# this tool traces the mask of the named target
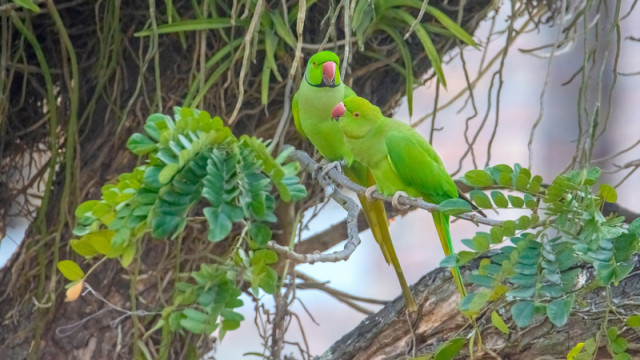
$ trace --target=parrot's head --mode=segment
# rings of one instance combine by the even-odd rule
[[[332,111],[331,117],[338,122],[342,131],[347,138],[356,139],[361,139],[371,132],[379,123],[384,118],[379,108],[363,98],[355,96],[346,98],[343,102],[337,104]]]
[[[305,73],[305,79],[308,84],[315,87],[336,87],[341,84],[341,81],[339,71],[339,59],[337,55],[330,51],[322,51],[314,55],[309,59]]]

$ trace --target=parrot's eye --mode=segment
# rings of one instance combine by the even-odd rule
[[[315,61],[312,63],[314,67],[318,65],[317,64]]]
[[[354,114],[353,112],[353,116],[357,118],[361,115],[357,112],[355,112]]]

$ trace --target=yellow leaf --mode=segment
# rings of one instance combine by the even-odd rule
[[[79,280],[73,285],[67,289],[66,294],[65,302],[75,301],[80,295],[82,291],[83,287],[83,280]]]
[[[567,360],[574,360],[577,355],[579,354],[582,349],[584,345],[584,343],[579,343],[568,353],[567,358]]]

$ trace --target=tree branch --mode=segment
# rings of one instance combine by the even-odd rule
[[[306,168],[309,172],[316,175],[318,182],[329,196],[347,211],[346,225],[347,223],[347,240],[342,250],[327,254],[313,253],[302,254],[292,251],[288,247],[282,246],[271,240],[267,246],[278,253],[289,259],[302,263],[329,262],[336,262],[348,259],[360,243],[358,223],[358,215],[360,212],[360,208],[354,200],[337,189],[334,183],[329,180],[326,175],[318,172],[318,164],[314,161],[305,153],[297,150],[294,154],[299,153],[305,154],[303,155],[312,162],[308,163],[312,167]]]
[[[629,343],[635,343],[640,336],[636,331],[625,325],[624,318],[637,312],[640,305],[640,267],[636,261],[636,266],[632,273],[616,287],[610,286],[610,296],[615,306],[615,313],[610,312],[612,304],[602,296],[603,287],[589,286],[596,280],[592,267],[583,267],[577,276],[585,280],[586,285],[576,291],[584,291],[582,305],[577,305],[565,326],[556,328],[545,316],[536,315],[532,324],[526,328],[517,328],[511,317],[511,303],[504,296],[489,304],[476,319],[478,331],[482,336],[483,349],[474,348],[474,359],[478,360],[502,358],[526,360],[531,359],[564,358],[573,346],[593,336],[601,329],[609,311],[606,326],[616,326]],[[333,344],[319,359],[406,359],[407,355],[418,356],[434,353],[444,342],[457,337],[468,337],[474,329],[457,308],[459,296],[448,269],[437,268],[424,276],[411,288],[418,305],[417,317],[406,320],[403,298],[399,296],[375,314],[366,318],[356,327]],[[494,309],[510,328],[510,334],[503,334],[492,324],[491,315]],[[609,358],[606,336],[601,336],[596,359]],[[463,359],[471,358],[466,344],[456,358]],[[627,351],[635,360],[640,354],[640,349],[629,347]],[[477,268],[481,259],[475,259],[466,269]],[[473,285],[468,290],[476,290]]]

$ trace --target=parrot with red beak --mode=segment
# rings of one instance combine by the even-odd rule
[[[298,91],[293,98],[292,109],[295,124],[297,129],[302,136],[308,138],[320,153],[329,161],[344,161],[347,165],[342,171],[355,183],[367,187],[375,185],[374,178],[365,166],[354,160],[353,156],[346,148],[342,133],[337,122],[332,120],[332,111],[337,104],[350,97],[356,96],[355,92],[345,85],[341,80],[339,70],[339,58],[335,53],[328,51],[322,51],[312,56],[308,61],[305,73]],[[407,308],[411,312],[417,311],[417,306],[405,279],[390,236],[388,226],[388,220],[383,202],[379,200],[370,201],[363,195],[358,195],[363,211],[372,231],[374,237],[380,248],[387,263],[393,266],[400,284]]]
[[[384,117],[380,109],[361,97],[350,97],[334,107],[330,115],[339,126],[344,136],[345,147],[354,155],[354,160],[363,164],[372,174],[375,180],[377,190],[386,195],[397,197],[393,194],[402,194],[414,197],[420,197],[428,202],[436,204],[461,196],[457,187],[447,172],[443,162],[431,145],[409,125],[397,120]],[[449,226],[449,216],[438,211],[433,211],[432,216],[445,256],[454,253]],[[456,266],[450,269],[461,297],[467,295],[459,268]]]

